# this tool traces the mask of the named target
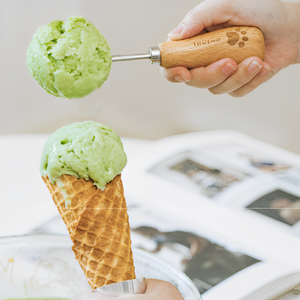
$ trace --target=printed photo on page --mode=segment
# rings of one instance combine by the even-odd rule
[[[191,152],[185,152],[172,157],[155,165],[149,172],[175,183],[191,191],[197,192],[212,199],[220,193],[246,179],[250,177],[249,176],[226,166],[221,165],[204,156],[197,155]]]
[[[300,197],[282,190],[277,189],[261,197],[253,202],[246,207],[249,209],[286,224],[292,226],[296,224],[300,219]]]
[[[133,247],[142,249],[153,254],[162,260],[168,263],[178,270],[182,271],[191,278],[201,294],[204,293],[228,278],[242,270],[260,262],[260,260],[244,253],[236,248],[232,250],[232,245],[223,245],[189,229],[185,226],[180,226],[176,220],[169,217],[163,217],[157,213],[146,210],[143,215],[140,210],[130,210],[132,241]],[[167,229],[164,224],[169,224]]]

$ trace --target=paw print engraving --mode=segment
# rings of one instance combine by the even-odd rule
[[[236,32],[227,32],[226,34],[228,38],[228,44],[231,46],[233,46],[237,44],[238,42],[238,46],[241,48],[243,48],[245,46],[245,42],[248,41],[248,37],[246,36],[247,32],[243,30],[241,31],[240,27],[235,29]],[[243,35],[241,39],[242,41],[239,42],[241,35]]]

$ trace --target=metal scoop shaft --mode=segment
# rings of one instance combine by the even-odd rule
[[[147,54],[141,54],[123,55],[118,55],[112,56],[112,61],[115,62],[120,61],[137,60],[146,59],[150,59],[150,63],[154,65],[160,65],[161,60],[160,51],[159,47],[155,46],[156,47],[150,47],[149,49],[149,53]]]

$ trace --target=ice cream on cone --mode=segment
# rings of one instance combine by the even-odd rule
[[[72,248],[78,261],[82,268],[89,283],[93,289],[109,284],[135,278],[135,272],[131,247],[130,232],[126,202],[120,173],[124,166],[124,154],[126,163],[126,158],[120,138],[108,127],[101,133],[104,125],[93,122],[71,124],[68,131],[64,127],[53,134],[46,143],[42,157],[41,168],[42,177],[51,194],[61,216],[66,225],[73,243]],[[112,149],[112,157],[103,155],[106,164],[105,169],[110,167],[114,172],[108,176],[113,176],[112,180],[106,183],[105,188],[97,187],[95,181],[99,184],[103,183],[103,177],[87,178],[87,174],[80,175],[78,170],[89,170],[89,165],[94,175],[93,165],[97,159],[97,151],[108,152]],[[75,163],[64,153],[73,153],[79,159],[77,153],[82,155],[84,162],[84,166],[80,163]],[[72,141],[73,146],[69,145],[67,149],[63,147],[65,140]],[[90,147],[92,150],[91,161],[89,157]],[[58,172],[58,165],[65,166]],[[96,135],[99,145],[95,146]],[[52,174],[56,174],[55,178],[50,179]],[[64,174],[66,169],[69,174]],[[51,168],[55,170],[51,174]],[[73,169],[67,167],[72,165]],[[107,130],[111,133],[107,135]],[[74,176],[72,172],[79,176]]]

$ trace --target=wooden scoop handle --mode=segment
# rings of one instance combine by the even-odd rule
[[[203,66],[207,66],[223,58],[231,58],[239,64],[240,62],[249,57],[255,56],[264,60],[265,51],[264,38],[261,30],[255,27],[236,26],[234,27],[229,27],[203,34],[190,38],[178,41],[170,41],[164,42],[158,45],[161,53],[161,66],[165,68],[169,68],[177,66],[183,66],[187,68],[194,68]]]

